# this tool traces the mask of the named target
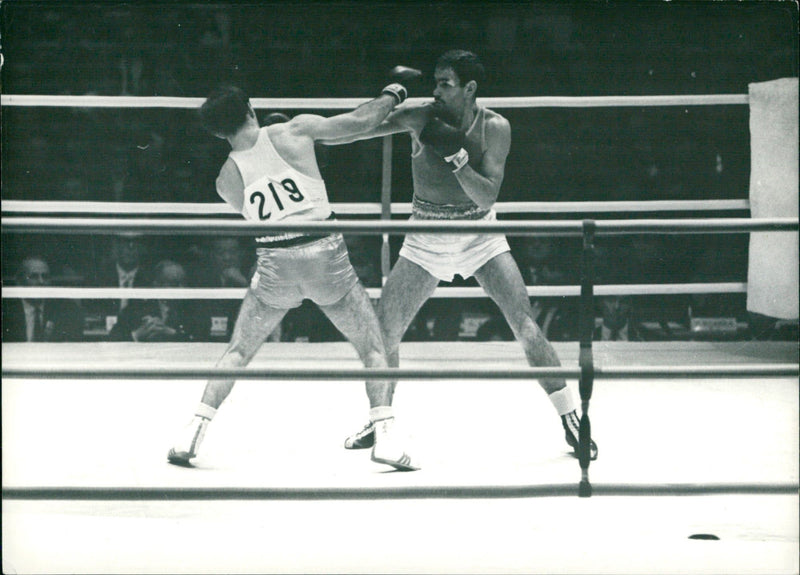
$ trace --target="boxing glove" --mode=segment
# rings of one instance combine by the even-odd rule
[[[407,82],[411,80],[414,80],[422,76],[422,72],[420,70],[405,66],[400,65],[396,66],[390,71],[389,76],[392,80],[399,82]]]
[[[467,152],[464,148],[465,136],[464,132],[450,125],[438,118],[433,117],[425,126],[420,134],[420,142],[431,147],[433,151],[451,165],[453,172],[457,171],[467,164],[469,157]]]

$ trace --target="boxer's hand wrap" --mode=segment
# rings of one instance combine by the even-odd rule
[[[401,84],[397,83],[393,83],[383,88],[381,92],[383,94],[388,94],[394,97],[397,101],[395,105],[399,105],[406,99],[407,95],[407,91],[405,87]]]
[[[468,153],[463,147],[457,152],[449,156],[442,158],[452,166],[452,171],[455,172],[459,171],[462,168],[468,163],[469,157]]]
[[[434,117],[426,125],[420,134],[420,142],[426,145],[430,145],[434,151],[453,167],[454,172],[462,168],[468,161],[469,157],[467,152],[464,148],[465,136],[464,132],[439,119]]]

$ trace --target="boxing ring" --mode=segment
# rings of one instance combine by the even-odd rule
[[[401,345],[401,369],[365,369],[346,343],[266,343],[247,369],[214,368],[225,344],[133,343],[3,344],[3,570],[21,572],[200,572],[719,573],[792,573],[798,571],[798,348],[796,342],[592,342],[594,296],[615,294],[742,293],[747,284],[594,285],[594,239],[600,235],[771,232],[798,232],[797,217],[463,222],[393,222],[390,215],[408,213],[408,205],[391,204],[391,138],[384,140],[382,201],[378,204],[334,204],[337,214],[381,215],[381,219],[270,224],[272,230],[382,234],[384,275],[388,264],[388,236],[413,232],[569,236],[583,238],[580,286],[528,287],[530,296],[564,295],[581,297],[581,341],[553,343],[563,363],[561,368],[530,368],[517,342],[408,342]],[[266,228],[239,220],[223,205],[3,202],[2,233],[110,234],[125,231],[162,235],[220,234],[250,236]],[[340,445],[366,411],[363,379],[396,376],[401,382],[394,406],[422,469],[413,473],[390,472]],[[168,444],[211,376],[234,376],[240,381],[220,410],[193,470],[166,465]],[[243,289],[6,288],[2,297],[215,299],[241,298]],[[488,107],[744,104],[746,95],[703,96],[481,99]],[[585,205],[498,204],[497,213],[617,211],[641,212],[749,209],[746,201],[717,200],[685,202],[625,202]],[[561,376],[578,389],[582,405],[581,455],[577,461],[567,451],[551,407],[533,378]],[[2,96],[3,105],[58,106],[196,107],[202,100],[188,98]],[[349,109],[364,100],[252,100],[255,108]],[[438,288],[433,297],[485,297],[479,288]],[[587,448],[592,436],[601,444],[600,458],[590,463]]]

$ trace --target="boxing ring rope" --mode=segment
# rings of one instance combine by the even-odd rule
[[[610,107],[675,106],[735,105],[748,104],[749,98],[747,94],[714,94],[706,95],[600,96],[569,97],[563,96],[513,97],[478,97],[479,105],[495,108],[566,107],[571,108]],[[0,97],[0,104],[5,106],[42,107],[137,108],[182,108],[195,109],[201,106],[205,98],[116,96],[81,95],[77,96],[57,95],[23,95],[5,94]],[[366,102],[370,98],[249,98],[254,109],[281,109],[304,110],[331,109],[352,109]],[[405,100],[411,105],[430,101],[430,98],[412,98]]]
[[[130,288],[108,287],[19,287],[12,286],[3,288],[3,298],[94,299],[163,299],[168,300],[191,299],[226,300],[243,298],[248,288]],[[646,284],[612,284],[595,286],[595,294],[599,296],[620,295],[682,295],[702,293],[746,293],[748,284],[741,282],[720,282],[716,283]],[[580,295],[580,285],[556,285],[554,286],[527,286],[527,292],[530,297],[570,297]],[[432,297],[443,298],[483,298],[488,297],[481,287],[445,287],[436,289]],[[366,287],[367,294],[373,299],[380,297],[381,288]]]
[[[177,235],[220,234],[250,236],[284,232],[337,233],[358,235],[423,233],[446,234],[500,234],[520,236],[583,236],[583,222],[579,221],[415,221],[388,221],[384,220],[358,221],[282,221],[268,224],[237,220],[149,219],[32,217],[6,217],[0,223],[0,228],[4,233],[45,232],[65,234],[114,234],[122,232],[145,233],[157,235]],[[798,219],[789,217],[777,218],[706,218],[663,220],[651,219],[629,220],[594,220],[597,233],[606,235],[645,234],[730,233],[798,230]]]
[[[588,476],[591,427],[588,411],[595,378],[687,377],[798,377],[797,364],[725,366],[621,368],[596,366],[592,354],[590,314],[594,289],[593,241],[596,235],[641,234],[731,233],[763,231],[798,231],[798,218],[752,219],[748,218],[655,220],[549,221],[543,222],[391,221],[391,136],[383,139],[382,203],[376,204],[336,205],[345,214],[374,214],[379,206],[382,220],[366,221],[281,222],[265,225],[236,220],[188,219],[63,218],[64,213],[109,212],[109,206],[21,202],[3,202],[2,212],[47,214],[58,210],[59,217],[3,217],[2,233],[46,232],[68,234],[112,234],[125,231],[162,235],[226,234],[251,235],[273,232],[341,233],[361,235],[384,234],[384,265],[387,261],[386,235],[413,233],[493,233],[511,235],[580,236],[583,240],[581,275],[581,336],[578,368],[539,368],[492,370],[429,370],[364,368],[351,370],[245,369],[72,369],[68,367],[37,369],[3,367],[3,377],[64,379],[93,377],[118,379],[230,377],[241,379],[338,379],[345,378],[450,379],[489,378],[501,380],[526,379],[550,376],[578,378],[582,409],[578,455],[582,477],[579,485],[555,485],[326,489],[151,488],[2,487],[5,499],[321,499],[461,497],[503,497],[621,495],[673,495],[727,493],[798,493],[797,483],[644,485],[590,484]],[[480,98],[479,104],[495,108],[747,105],[748,95],[722,94],[716,95]],[[143,108],[196,108],[204,101],[200,98],[2,95],[2,106],[23,106]],[[628,201],[612,204],[586,202],[547,208],[574,212],[655,211],[698,211],[700,202],[640,202],[630,211]],[[253,108],[288,109],[352,109],[368,99],[284,99],[252,98]],[[183,214],[191,208],[167,204],[161,208],[125,206],[127,214]],[[705,210],[748,210],[750,203],[740,200],[723,200],[718,203],[701,202]],[[499,203],[497,212],[526,213],[546,203]],[[231,211],[221,206],[201,208],[202,215],[229,215]],[[132,294],[134,290],[110,290],[104,294]],[[403,214],[411,210],[407,204],[396,204]],[[729,290],[740,291],[743,284],[728,285]],[[427,101],[412,97],[411,103]],[[141,290],[152,296],[156,290]],[[575,286],[567,286],[571,296]]]
[[[543,497],[571,497],[580,495],[578,486],[561,484],[525,485],[428,486],[378,487],[293,488],[193,487],[165,488],[131,487],[3,487],[2,499],[15,500],[139,501],[152,500],[172,501],[245,500],[338,500],[461,499],[497,499]],[[678,484],[639,484],[602,483],[593,485],[593,496],[670,496],[730,494],[741,495],[791,495],[797,493],[797,484],[786,483],[762,484],[734,483]]]
[[[228,203],[178,203],[59,201],[1,200],[0,211],[4,216],[56,213],[61,214],[116,215],[176,215],[185,216],[216,215],[232,217],[241,217]],[[494,207],[497,214],[558,213],[613,213],[725,211],[745,211],[751,209],[749,200],[681,200],[554,202],[497,202]],[[331,202],[334,213],[345,215],[381,215],[382,204],[375,202],[347,202],[343,203]],[[411,213],[411,202],[391,202],[391,214],[406,215]]]
[[[352,368],[348,369],[338,368],[311,369],[295,368],[185,368],[181,367],[91,368],[64,366],[38,366],[34,368],[2,367],[3,377],[26,379],[124,379],[128,380],[169,378],[194,380],[213,378],[251,380],[302,380],[307,381],[353,379],[404,379],[408,380],[465,379],[525,380],[544,378],[580,378],[581,368],[559,367],[537,367],[493,369],[474,369]],[[720,364],[699,366],[643,366],[632,368],[622,366],[594,367],[595,378],[618,379],[658,379],[667,377],[704,378],[715,376],[734,378],[767,377],[797,377],[800,373],[800,367],[796,364],[765,364],[729,365]]]

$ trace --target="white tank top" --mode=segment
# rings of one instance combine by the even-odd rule
[[[331,216],[331,210],[324,181],[301,173],[292,167],[278,154],[268,135],[266,127],[262,127],[255,145],[247,150],[230,152],[229,156],[236,164],[244,181],[244,193],[242,215],[248,220],[258,222],[272,222],[284,220],[324,220]],[[303,235],[293,232],[279,235],[271,234],[266,239],[272,240]]]

